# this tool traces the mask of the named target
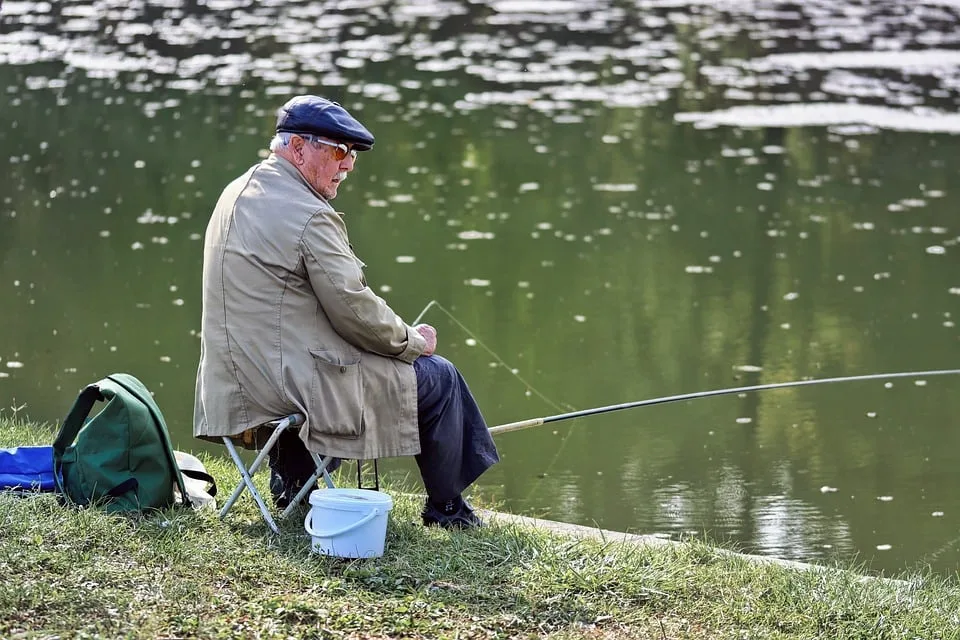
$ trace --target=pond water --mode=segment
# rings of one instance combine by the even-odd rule
[[[196,361],[202,233],[220,188],[260,158],[272,132],[274,111],[289,95],[313,91],[341,101],[376,133],[376,150],[363,155],[337,198],[372,286],[410,321],[433,299],[424,320],[439,328],[441,352],[461,367],[491,424],[673,394],[771,382],[960,366],[960,115],[960,1],[778,3],[758,0],[396,1],[114,0],[43,2],[5,0],[0,18],[0,285],[0,406],[42,421],[59,422],[82,386],[116,370],[136,374],[155,392],[179,448],[203,448],[190,434]],[[926,568],[952,575],[960,565],[960,376],[920,377],[888,381],[848,382],[695,400],[566,421],[497,437],[503,461],[482,478],[476,490],[511,512],[680,539],[705,536],[753,553],[817,562],[858,561],[875,572]],[[391,473],[417,477],[410,460],[390,462]]]

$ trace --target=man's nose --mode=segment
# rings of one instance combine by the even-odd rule
[[[348,171],[348,172],[353,170],[355,165],[355,159],[352,153],[348,153],[342,161],[341,160],[340,166],[341,170]]]

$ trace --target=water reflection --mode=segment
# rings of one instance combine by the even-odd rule
[[[928,110],[917,112],[905,109],[865,105],[837,103],[817,103],[768,106],[740,106],[708,113],[681,113],[676,115],[676,121],[684,123],[694,123],[699,129],[723,125],[749,128],[756,127],[795,127],[833,125],[859,125],[863,127],[855,131],[847,129],[845,133],[866,133],[876,129],[936,133],[960,133],[960,118],[957,114]]]
[[[811,557],[822,556],[849,557],[855,550],[849,541],[851,532],[841,516],[828,517],[817,508],[802,501],[783,496],[762,496],[756,502],[751,517],[757,524],[752,546],[759,553],[776,557],[793,556]]]
[[[337,198],[372,284],[410,319],[435,297],[454,317],[432,310],[444,353],[459,363],[493,424],[604,404],[720,387],[836,375],[955,366],[960,359],[955,172],[958,92],[958,7],[948,2],[858,4],[821,0],[797,6],[755,1],[403,2],[95,1],[5,2],[0,17],[0,74],[9,99],[0,113],[0,200],[0,334],[0,395],[39,419],[59,420],[80,386],[118,369],[138,373],[155,392],[180,443],[187,447],[197,342],[200,238],[218,190],[257,159],[270,135],[273,109],[293,92],[320,91],[349,104],[377,134],[378,144]],[[852,558],[889,570],[930,560],[938,571],[954,571],[960,554],[951,542],[960,523],[960,501],[950,489],[958,463],[956,380],[930,379],[925,386],[904,382],[786,390],[658,407],[503,436],[503,459],[482,489],[509,509],[618,529],[675,536],[709,534],[753,551],[800,559]]]

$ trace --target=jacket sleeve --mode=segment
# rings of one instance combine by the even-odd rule
[[[365,283],[360,266],[349,245],[344,224],[337,213],[320,211],[309,220],[301,237],[300,247],[309,280],[317,298],[333,327],[341,337],[358,348],[411,363],[422,354],[426,346],[426,340],[413,328],[408,325],[378,296]]]

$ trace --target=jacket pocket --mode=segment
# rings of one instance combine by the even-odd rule
[[[364,431],[363,418],[364,398],[360,362],[342,363],[330,361],[331,353],[311,349],[310,353],[314,363],[310,397],[307,402],[312,432],[346,438],[358,438]]]

